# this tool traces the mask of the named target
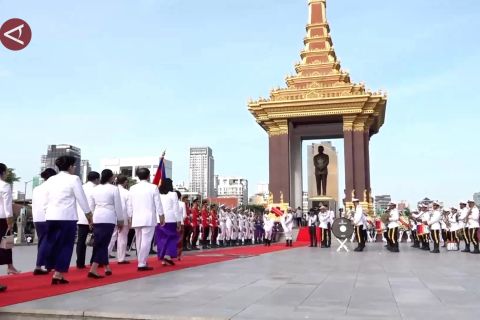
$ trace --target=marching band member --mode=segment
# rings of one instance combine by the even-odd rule
[[[102,170],[100,184],[92,190],[92,192],[88,198],[89,205],[93,214],[93,227],[94,243],[91,268],[88,274],[88,278],[99,279],[104,278],[98,274],[98,266],[102,264],[105,268],[105,275],[109,276],[113,274],[109,264],[109,258],[108,249],[115,227],[121,232],[124,226],[124,221],[125,217],[121,202],[120,192],[117,186],[113,185],[115,178],[113,172],[109,169]]]
[[[243,214],[241,213],[239,214],[238,223],[239,228],[238,237],[238,241],[241,246],[243,243],[245,232],[245,219]]]
[[[365,234],[363,229],[364,227],[365,218],[364,214],[363,209],[359,202],[359,199],[354,198],[352,201],[354,205],[354,212],[353,223],[355,227],[355,236],[358,243],[358,247],[353,250],[357,252],[361,252],[364,250],[365,246]]]
[[[149,255],[151,243],[154,236],[156,226],[158,221],[163,225],[165,222],[165,217],[158,187],[149,182],[150,176],[150,171],[146,168],[141,168],[137,170],[137,177],[141,181],[130,188],[130,196],[132,208],[132,227],[135,231],[138,265],[137,271],[149,271],[154,269],[148,266],[147,259]]]
[[[199,238],[200,230],[200,222],[199,224],[200,219],[200,215],[198,205],[199,207],[199,200],[194,198],[193,202],[192,215],[192,223],[191,221],[193,234],[192,233],[191,248],[193,250],[199,250],[198,246],[197,248],[197,243]]]
[[[182,218],[179,214],[180,210],[179,205],[179,199],[177,194],[173,188],[173,182],[170,178],[166,178],[162,183],[159,189],[162,207],[164,215],[163,219],[159,220],[156,229],[156,235],[157,253],[158,259],[162,261],[162,265],[175,265],[172,259],[178,257],[177,247],[179,240],[179,233],[181,229],[181,224]]]
[[[45,182],[33,190],[32,199],[32,216],[38,240],[37,249],[37,254],[36,267],[34,270],[33,275],[45,275],[50,272],[41,268],[46,265],[46,245],[47,225],[45,217],[47,205],[46,191],[47,185],[46,183],[50,177],[56,175],[56,171],[52,168],[48,168],[41,173],[42,178]]]
[[[440,221],[441,231],[441,237],[443,242],[442,247],[446,247],[446,246],[448,239],[449,228],[447,224],[448,220],[448,216],[450,212],[448,209],[444,209],[442,213],[442,217]]]
[[[469,199],[468,204],[469,209],[468,218],[468,228],[470,237],[470,241],[472,242],[474,250],[470,253],[476,254],[480,254],[478,234],[480,214],[479,210],[476,206],[474,201]]]
[[[238,216],[236,211],[235,208],[232,212],[232,227],[231,240],[232,246],[236,246],[238,245],[237,240],[238,242]]]
[[[420,218],[421,219],[422,212],[419,210],[420,211],[415,211],[411,213],[410,224],[412,232],[412,236],[414,241],[413,245],[410,247],[416,248],[420,248],[420,243],[422,235],[419,235],[417,231],[417,222]]]
[[[422,250],[430,251],[430,230],[428,224],[429,218],[430,220],[430,215],[431,215],[428,208],[428,205],[424,204],[422,204],[422,211],[423,213],[421,217],[422,223],[425,230],[424,231],[423,241],[422,246]]]
[[[260,215],[257,215],[254,221],[254,229],[255,227],[254,236],[254,243],[257,244],[261,244],[263,241],[263,235],[262,237],[263,229],[263,221]]]
[[[319,220],[319,224],[321,235],[321,248],[327,248],[328,238],[327,234],[328,230],[328,224],[330,220],[330,214],[325,206],[320,206],[320,211],[318,216]]]
[[[74,175],[76,158],[69,156],[62,156],[56,159],[55,163],[60,172],[56,175],[50,178],[46,189],[47,207],[46,211],[47,233],[47,247],[46,268],[55,270],[52,280],[52,285],[63,284],[67,284],[70,282],[64,278],[63,273],[68,272],[74,245],[78,218],[77,202],[81,209],[80,215],[84,213],[89,224],[93,224],[91,211],[79,177]]]
[[[282,227],[284,231],[286,240],[286,244],[287,248],[288,246],[292,247],[294,245],[292,244],[293,238],[292,238],[294,219],[291,210],[288,210],[282,217]]]
[[[319,222],[318,217],[315,213],[315,212],[312,207],[309,212],[308,220],[307,221],[309,229],[310,243],[310,247],[316,247],[318,246],[316,230],[318,222]]]
[[[399,245],[398,241],[399,229],[399,213],[396,207],[396,204],[391,202],[389,205],[390,215],[388,227],[388,237],[390,241],[390,247],[387,248],[392,252],[399,252]]]
[[[82,211],[82,209],[77,201],[77,212],[79,213],[78,217],[77,228],[76,261],[76,265],[77,269],[85,269],[86,250],[87,248],[86,243],[87,235],[91,232],[89,224],[85,216],[86,212]],[[100,174],[95,171],[91,171],[87,176],[87,181],[82,187],[85,194],[88,199],[91,194],[93,190],[100,182]],[[93,251],[92,254],[93,257]]]
[[[431,253],[440,253],[439,249],[440,241],[440,232],[441,226],[440,222],[442,218],[442,214],[440,211],[440,205],[438,202],[434,202],[433,205],[433,211],[428,220],[427,223],[430,228],[431,232],[431,236],[433,240],[434,244],[434,249]]]
[[[335,212],[332,210],[327,211],[329,212],[328,230],[327,231],[327,248],[330,248],[331,246],[331,226],[332,226],[335,219]]]
[[[457,233],[459,227],[458,224],[458,213],[457,209],[452,207],[449,215],[448,216],[448,220],[450,224],[449,239],[449,241],[453,242],[457,244],[457,250],[459,250],[459,241]]]
[[[461,251],[469,253],[470,251],[470,243],[471,241],[467,223],[469,208],[468,210],[466,201],[461,201],[459,204],[460,208],[459,219],[459,228],[461,228],[463,232],[465,244],[465,249]]]

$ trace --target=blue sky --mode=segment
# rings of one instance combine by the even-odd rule
[[[188,181],[188,147],[207,144],[213,148],[217,174],[242,175],[249,179],[251,191],[255,191],[257,182],[268,180],[267,136],[249,113],[246,105],[249,97],[267,96],[271,88],[283,85],[284,77],[293,72],[293,65],[299,58],[307,20],[307,0],[216,0],[194,1],[159,0],[115,1],[0,1],[0,23],[12,17],[24,18],[32,27],[33,37],[29,46],[21,52],[11,52],[0,46],[0,126],[2,134],[1,161],[14,168],[21,177],[30,179],[40,168],[40,158],[48,144],[68,143],[81,147],[83,157],[91,160],[94,168],[98,168],[101,158],[112,157],[159,155],[164,148],[173,163],[174,181]],[[480,190],[478,181],[480,100],[478,93],[480,8],[479,0],[407,0],[401,1],[367,0],[363,1],[329,0],[327,13],[337,54],[355,82],[365,81],[369,89],[386,89],[389,95],[385,125],[371,141],[372,188],[376,194],[390,193],[395,200],[415,201],[427,195],[453,204]]]

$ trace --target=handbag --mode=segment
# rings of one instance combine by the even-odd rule
[[[86,240],[85,242],[86,246],[94,247],[92,246],[94,246],[94,236],[93,232],[91,232],[87,234]]]
[[[14,247],[14,237],[13,233],[9,235],[8,234],[8,230],[5,235],[2,238],[0,242],[0,249],[10,250],[11,249]]]

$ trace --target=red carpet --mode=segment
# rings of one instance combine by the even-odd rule
[[[306,242],[310,243],[309,231],[309,227],[301,227],[298,234],[297,238],[297,242]],[[319,244],[321,241],[321,235],[320,228],[317,227],[316,229],[317,235],[317,240]]]
[[[88,269],[82,270],[78,270],[74,267],[70,268],[70,272],[64,277],[71,282],[67,285],[51,285],[51,275],[41,276],[33,276],[31,272],[17,275],[7,276],[0,277],[0,283],[8,286],[7,292],[0,293],[0,307],[68,293],[72,292],[106,285],[150,276],[215,263],[232,260],[247,255],[257,255],[289,249],[285,244],[276,244],[270,247],[260,246],[249,246],[215,250],[199,251],[194,254],[182,257],[182,261],[176,262],[175,266],[163,267],[156,257],[150,257],[149,262],[150,266],[154,267],[154,271],[144,272],[137,272],[136,260],[127,265],[119,265],[115,262],[112,263],[112,267],[113,275],[99,280],[91,279],[87,278]],[[296,247],[304,246],[304,244],[295,244]],[[99,274],[103,274],[102,268]]]

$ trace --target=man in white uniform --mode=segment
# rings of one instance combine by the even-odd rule
[[[119,232],[116,226],[109,245],[109,254],[110,256],[116,241],[117,243],[117,258],[118,264],[129,264],[130,262],[126,260],[126,254],[128,235],[131,224],[132,213],[132,209],[129,190],[127,190],[128,184],[128,178],[124,175],[119,175],[117,178],[117,184],[119,189],[123,216],[124,225]]]
[[[470,237],[470,240],[473,245],[473,251],[470,253],[476,254],[480,254],[479,247],[478,230],[480,225],[479,224],[480,213],[478,207],[476,207],[475,203],[473,200],[469,200],[468,203],[469,210],[468,219],[468,229]]]
[[[467,224],[469,208],[468,210],[466,201],[461,201],[459,205],[460,205],[459,216],[459,220],[458,225],[463,234],[465,243],[465,249],[461,251],[464,252],[469,253],[470,251],[470,243],[471,241],[469,232]]]
[[[433,209],[432,213],[429,218],[427,223],[431,231],[431,236],[433,240],[434,244],[434,249],[430,252],[433,253],[440,253],[439,249],[440,243],[440,234],[441,226],[440,221],[442,218],[442,214],[440,210],[440,204],[434,201],[433,205]]]
[[[292,241],[293,241],[292,232],[293,234],[293,223],[294,225],[293,216],[291,210],[287,210],[287,211],[282,217],[282,228],[283,228],[286,240],[286,244],[287,248],[288,246],[292,247],[293,245]]]
[[[399,252],[399,245],[398,241],[399,231],[399,213],[396,207],[396,204],[391,202],[389,205],[390,214],[388,228],[388,235],[390,246],[388,247],[389,251],[394,252]]]
[[[353,250],[357,252],[361,252],[364,250],[365,246],[366,239],[365,238],[365,234],[363,230],[365,219],[363,211],[363,207],[359,204],[359,199],[352,199],[352,201],[354,205],[354,213],[353,222],[355,229],[355,236],[358,243],[358,247]]]
[[[132,207],[132,227],[135,228],[136,236],[136,244],[138,256],[138,271],[146,271],[153,270],[153,268],[147,265],[147,260],[150,250],[150,246],[154,235],[157,218],[163,226],[165,222],[165,218],[158,188],[149,182],[150,176],[150,172],[147,168],[142,168],[137,171],[137,176],[140,180],[140,182],[130,188],[130,196]]]

